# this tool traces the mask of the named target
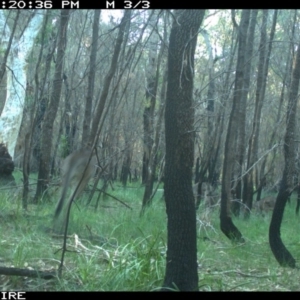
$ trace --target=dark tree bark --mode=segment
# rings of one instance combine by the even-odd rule
[[[62,116],[60,123],[59,130],[56,141],[55,146],[54,154],[52,160],[51,175],[55,169],[55,160],[59,145],[61,146],[60,152],[61,158],[65,158],[75,150],[73,147],[74,143],[74,137],[72,128],[74,128],[74,125],[77,126],[78,112],[77,104],[71,97],[71,91],[69,82],[69,78],[64,74],[63,78],[64,90],[64,106]],[[73,110],[72,112],[71,105],[71,101],[72,103]]]
[[[161,127],[163,119],[164,109],[164,104],[161,104],[161,105],[155,131],[154,143],[152,149],[152,151],[149,162],[149,173],[145,187],[141,212],[141,216],[142,215],[146,207],[150,205],[152,201],[152,196],[156,170],[158,160],[158,156],[157,154],[160,142]]]
[[[287,125],[284,142],[284,146],[285,166],[282,179],[271,220],[269,231],[269,241],[271,249],[276,259],[281,266],[286,266],[294,268],[297,263],[291,254],[286,248],[281,239],[280,229],[282,221],[285,206],[288,199],[293,190],[294,181],[293,178],[295,174],[295,132],[296,116],[300,74],[300,43],[298,47],[295,60],[292,77],[287,114]]]
[[[108,72],[105,77],[103,87],[97,107],[95,110],[95,113],[90,133],[89,139],[89,143],[93,144],[96,137],[101,119],[104,109],[112,79],[115,73],[117,68],[118,60],[122,45],[124,36],[126,29],[130,26],[131,10],[125,10],[124,14],[119,27],[119,30],[114,50],[111,61],[110,68]]]
[[[276,145],[276,136],[282,115],[283,106],[284,102],[285,91],[290,88],[291,80],[292,67],[293,61],[294,46],[291,42],[288,52],[287,50],[287,55],[286,62],[287,60],[285,71],[283,77],[283,82],[279,102],[275,124],[272,131],[268,146],[268,149],[274,148],[272,161],[274,162],[275,156],[276,158],[277,147],[273,147]],[[260,174],[260,181],[259,186],[263,186],[266,181],[266,176],[272,168],[272,162],[269,167],[269,171],[265,171],[265,170],[269,157],[266,155],[262,162],[261,167],[259,172]],[[297,18],[297,11],[295,9],[293,22],[294,26],[292,28],[291,33],[291,40],[294,40],[295,34],[295,26]],[[273,21],[273,27],[275,32],[275,26],[277,18],[277,10],[275,10]],[[258,190],[256,201],[260,201],[260,194]],[[269,48],[269,53],[267,61],[269,61],[271,53],[271,51]],[[270,42],[269,47],[273,44]]]
[[[237,147],[237,162],[238,160],[237,169],[237,175],[236,190],[235,194],[238,201],[234,201],[232,207],[232,211],[237,217],[240,212],[240,206],[242,198],[242,179],[244,168],[243,169],[246,146],[246,114],[247,100],[249,91],[250,79],[252,75],[253,50],[254,42],[255,25],[256,25],[257,16],[258,10],[251,10],[251,16],[249,28],[247,36],[246,50],[245,55],[246,58],[244,68],[244,75],[243,90],[242,95],[239,106],[239,116],[237,130],[238,130]]]
[[[128,178],[131,183],[131,169],[130,169],[132,158],[132,152],[133,152],[130,146],[129,145],[125,151],[125,154],[123,160],[122,168],[121,171],[120,180],[122,183],[123,187],[126,187]]]
[[[268,10],[264,10],[263,13],[263,19],[261,32],[260,51],[259,63],[258,67],[257,76],[257,83],[255,104],[255,108],[252,132],[249,141],[249,145],[247,165],[247,169],[253,168],[247,174],[244,179],[243,201],[248,208],[245,212],[245,216],[246,218],[250,216],[250,211],[252,207],[254,187],[254,181],[257,168],[253,166],[258,159],[258,146],[262,108],[265,95],[267,77],[268,73],[268,68],[269,62],[275,30],[277,18],[277,11],[274,12],[274,16],[272,28],[271,30],[269,44],[267,44],[266,31],[267,24]],[[261,179],[260,189],[258,189],[258,193],[261,193],[262,188],[265,182],[265,176],[262,176]]]
[[[14,170],[14,163],[11,156],[10,155],[6,146],[4,143],[0,143],[0,186],[11,185],[11,186],[15,186],[16,185],[14,177],[12,174]]]
[[[7,64],[8,56],[10,52],[13,38],[15,35],[16,28],[18,23],[20,13],[19,9],[16,13],[16,16],[14,22],[13,29],[11,30],[11,34],[9,39],[7,48],[5,51],[2,61],[0,65],[0,84],[4,76],[6,69]],[[1,109],[0,113],[0,115],[2,111]],[[11,11],[10,13],[12,13]]]
[[[165,106],[165,93],[167,77],[167,70],[165,67],[166,71],[164,72],[163,79],[160,100],[160,106],[158,112],[158,116],[156,126],[148,132],[149,136],[151,136],[151,131],[153,131],[152,144],[150,151],[149,159],[146,173],[147,173],[145,182],[142,177],[142,182],[145,183],[145,187],[142,206],[141,215],[142,215],[146,207],[150,205],[152,201],[153,190],[154,182],[156,175],[156,169],[158,161],[158,151],[160,143],[161,131]],[[165,25],[164,32],[164,38],[161,44],[160,50],[158,56],[156,69],[155,76],[154,88],[152,97],[156,97],[157,90],[158,80],[160,76],[160,70],[162,59],[166,51],[165,52],[167,41],[167,31]],[[151,100],[155,106],[155,98]],[[152,112],[152,120],[154,116]],[[147,108],[145,108],[144,113],[145,113]],[[153,119],[152,121],[152,127],[153,125]],[[143,134],[146,134],[145,130]],[[144,164],[143,169],[144,171]]]
[[[215,173],[215,164],[213,154],[215,149],[214,149],[216,138],[216,128],[215,115],[214,117],[215,111],[215,80],[214,63],[216,63],[218,59],[213,57],[213,48],[209,40],[208,33],[204,30],[202,30],[202,34],[206,42],[209,56],[209,82],[207,94],[207,108],[206,106],[207,114],[207,133],[205,137],[207,139],[204,143],[204,151],[206,158],[202,159],[205,160],[204,167],[202,162],[202,168],[201,172],[198,177],[200,182],[198,186],[198,198],[201,194],[201,186],[204,181],[204,177],[207,172],[207,182],[212,185],[213,176],[214,171]]]
[[[48,52],[46,56],[46,60],[44,69],[45,70],[40,83],[38,79],[35,75],[35,81],[36,97],[38,97],[36,112],[34,122],[33,120],[34,125],[32,135],[32,152],[33,162],[31,170],[37,172],[38,170],[38,165],[40,160],[41,154],[41,144],[42,126],[47,107],[49,101],[48,96],[49,92],[46,87],[48,79],[50,82],[49,76],[51,68],[51,63],[53,59],[54,52],[56,48],[57,38],[54,38],[48,47]],[[48,12],[45,18],[49,19]]]
[[[94,92],[94,88],[96,68],[96,60],[98,48],[98,39],[99,25],[100,13],[101,11],[96,9],[94,12],[93,28],[92,43],[90,58],[90,68],[88,80],[88,88],[85,107],[85,111],[83,125],[82,142],[82,146],[86,145],[88,141],[90,129],[90,124],[92,112],[92,105]]]
[[[196,217],[193,192],[192,187],[192,170],[194,159],[194,113],[192,97],[193,89],[194,63],[194,56],[198,31],[204,17],[205,10],[178,10],[171,29],[168,60],[168,84],[166,100],[165,121],[166,150],[165,169],[165,192],[166,210],[168,218],[167,226],[168,228],[168,246],[166,262],[166,272],[163,287],[164,290],[170,289],[189,290],[198,290],[197,244],[196,243]]]
[[[44,51],[44,44],[46,29],[48,23],[49,17],[48,11],[45,16],[43,25],[41,33],[41,43],[42,47],[41,47],[40,51],[36,65],[34,79],[35,77],[35,86],[34,103],[31,109],[31,115],[29,129],[25,136],[25,142],[23,162],[23,190],[22,205],[24,210],[27,210],[28,199],[29,193],[29,181],[31,153],[33,145],[33,135],[35,126],[37,126],[38,116],[37,106],[39,97],[39,90],[40,86],[39,71]]]
[[[202,192],[202,183],[207,182],[211,183],[208,178],[212,178],[212,174],[214,171],[213,153],[216,139],[214,119],[215,105],[214,96],[215,98],[215,88],[214,67],[214,63],[218,60],[213,58],[213,49],[209,39],[209,36],[206,30],[202,29],[201,33],[204,38],[206,45],[209,58],[208,68],[209,76],[208,80],[209,80],[207,95],[207,104],[206,108],[207,112],[207,130],[204,136],[203,149],[201,159],[201,169],[200,166],[200,157],[198,157],[196,161],[195,174],[195,182],[197,191],[195,197],[196,205],[196,211],[199,207],[201,202]]]
[[[53,125],[57,112],[59,104],[61,94],[62,82],[62,74],[65,50],[66,46],[66,42],[67,36],[66,37],[67,28],[70,12],[69,10],[62,10],[60,17],[59,34],[59,38],[57,50],[57,59],[55,68],[55,72],[53,81],[53,85],[50,102],[46,112],[45,117],[44,123],[42,128],[41,145],[41,155],[39,164],[38,181],[34,202],[37,203],[39,198],[41,197],[46,190],[49,182],[50,167],[51,157],[52,141],[53,129]]]
[[[195,177],[195,183],[199,183],[198,187],[196,203],[196,209],[198,209],[202,200],[202,183],[206,181],[210,184],[215,188],[218,180],[221,167],[221,160],[220,155],[222,140],[224,129],[225,116],[227,113],[226,108],[228,101],[231,88],[230,81],[230,75],[233,71],[233,62],[238,44],[237,39],[234,38],[236,32],[232,31],[232,42],[230,48],[229,60],[227,62],[227,69],[225,73],[225,79],[222,85],[222,90],[221,97],[220,101],[222,109],[219,109],[216,121],[214,125],[214,132],[209,136],[213,139],[204,143],[212,145],[207,149],[199,159],[199,163],[198,170],[196,164]],[[207,98],[210,99],[211,91],[208,91]],[[212,104],[210,101],[209,105],[211,108]]]
[[[232,198],[231,189],[231,181],[234,163],[235,161],[235,151],[234,147],[237,133],[236,132],[239,109],[239,102],[242,97],[242,91],[244,80],[245,49],[246,43],[246,38],[249,22],[250,10],[243,10],[242,13],[241,20],[238,32],[239,32],[238,37],[239,43],[237,65],[236,70],[235,85],[233,97],[232,111],[231,112],[228,127],[226,138],[225,147],[223,168],[222,181],[221,202],[220,225],[222,232],[231,240],[235,242],[244,242],[242,235],[236,226],[233,224],[231,216],[231,202]]]
[[[142,183],[145,184],[148,182],[151,175],[149,171],[149,163],[153,144],[154,114],[155,107],[156,101],[157,88],[158,78],[159,73],[157,72],[159,67],[158,64],[157,50],[158,48],[158,36],[156,32],[152,32],[152,33],[149,39],[149,52],[147,74],[147,79],[146,98],[143,116],[144,141],[143,146],[144,150],[143,151],[142,179]],[[156,21],[153,15],[150,20],[149,24],[154,30]]]

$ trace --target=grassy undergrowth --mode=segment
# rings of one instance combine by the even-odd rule
[[[113,190],[107,191],[131,206],[131,210],[112,198],[101,199],[97,209],[95,209],[95,198],[89,207],[84,206],[84,198],[72,208],[69,232],[68,245],[62,277],[54,280],[35,279],[0,275],[0,290],[55,291],[134,291],[138,290],[151,291],[159,289],[163,281],[165,269],[166,241],[166,213],[161,191],[156,195],[152,205],[141,219],[139,215],[143,190],[138,183],[130,185],[125,189],[116,183]],[[300,290],[300,271],[280,267],[274,258],[268,244],[268,231],[270,215],[264,217],[252,215],[248,221],[233,219],[236,225],[242,233],[246,241],[244,245],[233,245],[219,230],[219,209],[206,213],[200,208],[197,214],[198,258],[199,270],[199,288],[203,291],[271,291]],[[51,233],[53,213],[58,196],[54,193],[51,201],[37,205],[30,205],[27,213],[23,215],[20,197],[16,188],[14,191],[0,191],[0,209],[1,213],[0,224],[2,234],[0,252],[1,266],[36,269],[50,271],[58,268],[61,255],[62,237]],[[296,260],[300,257],[299,221],[294,212],[294,200],[291,205],[287,205],[281,232],[283,241]]]

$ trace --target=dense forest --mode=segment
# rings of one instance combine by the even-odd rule
[[[47,207],[49,216],[43,234],[63,235],[63,249],[57,277],[62,279],[67,245],[67,232],[75,232],[69,222],[71,203],[83,197],[78,205],[98,209],[112,204],[136,215],[139,222],[146,222],[154,228],[157,224],[150,219],[151,211],[158,210],[164,215],[165,232],[163,245],[163,275],[156,271],[158,277],[153,285],[141,284],[131,288],[137,290],[209,290],[200,284],[200,243],[211,239],[206,231],[212,228],[234,247],[241,247],[250,242],[244,227],[251,222],[267,222],[269,254],[279,266],[295,269],[296,260],[282,241],[281,228],[284,219],[286,204],[290,203],[290,218],[297,219],[300,206],[300,155],[298,129],[299,117],[297,113],[300,74],[299,21],[299,10],[123,10],[113,12],[104,10],[0,10],[1,47],[0,58],[0,182],[3,201],[10,199],[10,212],[21,210],[20,219]],[[125,194],[132,189],[139,189],[139,194],[126,198]],[[118,222],[118,211],[113,216],[115,226]],[[204,227],[206,235],[200,239],[199,234]],[[150,266],[144,273],[151,273],[152,259]],[[73,195],[67,196],[70,185]],[[57,230],[57,218],[62,228]],[[78,216],[86,214],[79,210]],[[44,290],[55,289],[48,286]]]

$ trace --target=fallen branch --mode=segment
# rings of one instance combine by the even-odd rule
[[[52,279],[57,277],[57,273],[55,272],[40,271],[34,270],[24,269],[16,268],[4,267],[0,267],[0,273],[1,275],[16,276],[23,276],[35,278],[40,278],[48,280],[48,279]]]
[[[131,211],[132,209],[132,207],[131,207],[127,204],[114,196],[102,190],[98,190],[100,191],[106,195],[110,197],[124,205],[126,207],[130,209]]]

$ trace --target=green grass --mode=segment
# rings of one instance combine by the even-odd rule
[[[300,286],[299,281],[300,277],[299,270],[280,267],[274,257],[270,249],[268,241],[268,233],[271,214],[264,217],[254,215],[247,221],[235,218],[232,220],[242,233],[246,241],[244,245],[233,245],[229,241],[220,231],[219,226],[218,212],[213,212],[211,226],[216,230],[208,229],[205,233],[202,225],[198,246],[198,257],[200,265],[199,272],[200,283],[199,283],[200,289],[204,290],[239,291],[273,291],[300,290]],[[294,208],[294,201],[291,205],[287,205],[281,231],[282,238],[288,250],[292,253],[296,260],[299,256],[299,244],[300,240],[297,231],[299,221],[295,215]],[[209,238],[203,240],[204,236]]]
[[[143,217],[139,216],[143,194],[143,190],[138,183],[130,184],[126,189],[116,182],[113,189],[107,191],[132,207],[132,211],[111,198],[101,199],[96,211],[94,198],[89,208],[85,206],[85,197],[72,207],[66,256],[62,277],[51,280],[35,279],[0,275],[0,286],[2,290],[83,291],[135,291],[139,290],[150,291],[158,290],[162,284],[165,271],[166,239],[167,235],[165,206],[161,199],[162,191],[156,196],[151,207],[147,209]],[[198,257],[199,273],[199,289],[205,291],[270,291],[300,290],[299,270],[280,267],[271,252],[268,242],[269,214],[264,217],[252,215],[248,221],[236,218],[232,220],[242,233],[246,241],[244,245],[233,245],[219,230],[219,213],[218,209],[206,214],[201,207],[197,214]],[[58,191],[52,193],[51,201],[37,205],[30,205],[27,213],[23,214],[20,194],[21,188],[13,191],[6,190],[0,192],[0,207],[1,215],[0,222],[2,233],[0,252],[1,266],[24,268],[51,271],[58,269],[61,256],[62,237],[51,234],[53,212],[59,195]],[[285,244],[297,261],[300,254],[300,238],[298,232],[299,222],[294,212],[295,203],[292,199],[292,204],[287,206],[282,226],[281,235]]]

